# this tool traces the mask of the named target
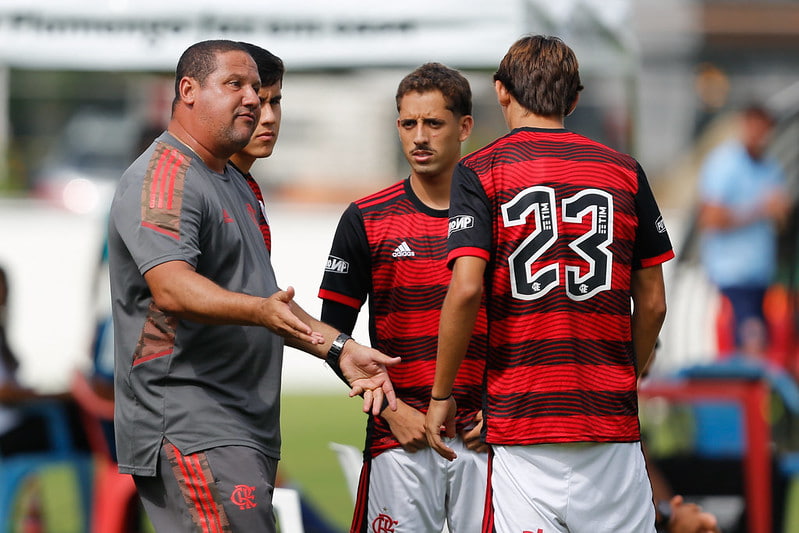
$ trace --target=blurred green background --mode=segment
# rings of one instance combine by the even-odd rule
[[[328,446],[330,441],[353,445],[362,451],[367,417],[361,410],[361,398],[348,398],[346,390],[342,390],[341,394],[310,395],[284,394],[282,400],[282,426],[283,436],[282,459],[278,470],[283,480],[299,490],[310,504],[333,525],[339,526],[343,532],[348,530],[352,516],[353,502],[336,455]]]

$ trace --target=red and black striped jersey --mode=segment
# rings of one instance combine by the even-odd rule
[[[643,171],[634,159],[568,130],[520,128],[462,159],[453,177],[448,262],[466,254],[487,259],[486,284],[489,331],[485,417],[487,443],[506,445],[567,442],[633,442],[640,438],[637,408],[636,362],[631,339],[631,275],[633,270],[662,263],[674,256],[663,221]]]
[[[264,198],[259,185],[250,172],[244,172],[231,162],[228,163],[241,174],[256,197],[260,209],[257,214],[252,209],[251,214],[258,224],[264,240],[267,251],[271,254],[271,247],[272,243],[271,234],[271,230],[266,213]]]
[[[402,357],[401,364],[388,370],[398,398],[425,413],[429,403],[435,368],[438,330],[440,313],[451,275],[446,265],[448,211],[431,209],[419,200],[407,179],[350,204],[342,216],[335,234],[319,294],[324,301],[322,315],[324,320],[336,323],[330,312],[336,302],[358,311],[367,299],[369,306],[369,328],[372,346],[388,355]],[[472,342],[455,386],[454,393],[458,406],[457,424],[460,429],[472,423],[473,416],[481,407],[486,346],[485,311],[481,308]],[[368,427],[367,448],[373,455],[399,445],[391,433],[388,423],[380,417],[373,417]]]

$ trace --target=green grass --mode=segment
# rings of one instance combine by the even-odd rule
[[[354,445],[360,450],[363,446],[367,416],[361,412],[362,399],[358,398],[349,398],[343,393],[332,395],[304,395],[284,394],[282,400],[282,457],[279,468],[280,476],[288,483],[301,491],[303,495],[332,525],[339,526],[342,531],[348,531],[352,516],[353,503],[335,453],[327,447],[330,441]]]
[[[32,522],[43,528],[42,531],[57,533],[84,533],[84,519],[81,504],[77,474],[73,466],[67,462],[60,463],[54,462],[39,473],[24,480],[15,496],[11,515],[3,518],[3,531],[20,532],[28,531],[26,524],[30,526]]]

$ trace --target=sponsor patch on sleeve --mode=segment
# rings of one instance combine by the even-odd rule
[[[325,270],[327,272],[343,274],[348,274],[350,266],[348,262],[342,259],[332,255],[329,255],[326,263]]]
[[[474,217],[470,215],[457,215],[449,218],[448,236],[458,231],[471,228],[474,226]]]
[[[665,233],[666,231],[666,226],[662,216],[659,216],[655,222],[656,229],[658,233]]]

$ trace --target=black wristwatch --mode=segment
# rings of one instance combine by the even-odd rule
[[[352,338],[350,335],[342,332],[336,338],[331,345],[326,357],[326,362],[343,381],[349,385],[348,380],[343,375],[340,368],[339,359],[345,343]]]

